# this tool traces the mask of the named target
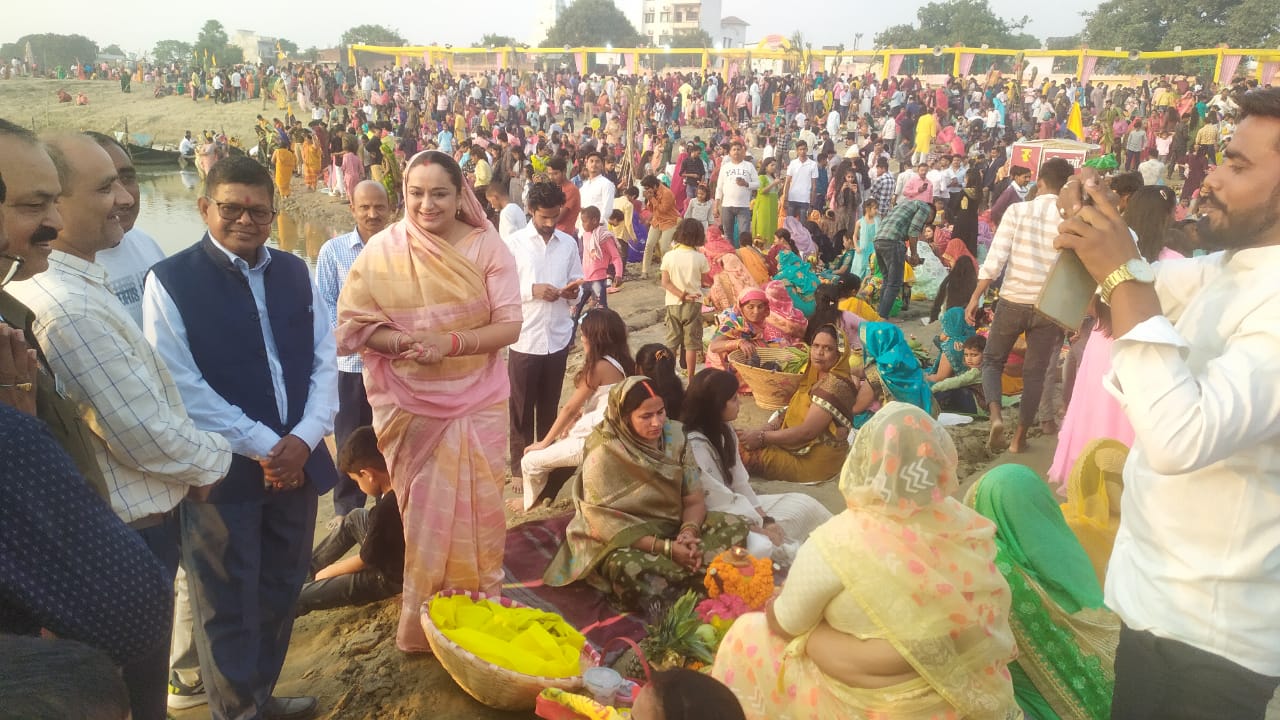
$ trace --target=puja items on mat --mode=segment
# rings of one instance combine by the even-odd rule
[[[477,601],[462,595],[434,598],[429,611],[432,619],[443,635],[478,657],[500,667],[526,674],[547,677],[573,677],[581,674],[580,659],[585,641],[584,636],[557,615],[533,608],[505,606],[486,599]]]
[[[721,553],[709,564],[704,582],[710,597],[714,599],[726,594],[736,596],[742,600],[750,611],[762,610],[774,591],[772,561],[768,558],[757,558],[751,555],[743,547],[735,547]]]
[[[689,591],[678,599],[658,624],[647,626],[648,636],[639,643],[640,647],[654,669],[663,670],[681,667],[699,670],[713,662],[719,637],[714,628],[702,622],[696,611],[698,597],[693,591]]]

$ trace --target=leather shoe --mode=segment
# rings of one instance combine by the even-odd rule
[[[318,699],[313,696],[289,697],[277,697],[273,696],[263,708],[262,716],[267,720],[308,720],[316,715],[318,707]]]

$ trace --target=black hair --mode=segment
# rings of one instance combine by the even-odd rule
[[[129,152],[122,143],[112,136],[96,131],[89,130],[82,133],[96,142],[105,149],[110,146],[114,146],[121,150],[127,157],[131,157]]]
[[[100,650],[71,639],[49,639],[12,635],[0,635],[0,696],[4,703],[0,718],[74,718],[78,720],[122,720],[130,715],[130,702],[126,685],[110,657]]]
[[[675,230],[672,242],[681,244],[687,247],[696,248],[705,245],[706,239],[706,231],[701,221],[693,218],[685,218],[680,221]]]
[[[588,205],[580,210],[580,216],[585,219],[593,219],[596,221],[600,221],[600,212],[598,208],[592,205]]]
[[[627,197],[634,199],[638,198],[640,193],[639,189],[634,186],[635,185],[631,185],[625,188],[624,193]]]
[[[344,474],[357,473],[362,470],[371,468],[383,471],[387,470],[386,461],[379,449],[377,437],[373,428],[367,425],[356,428],[346,439],[338,452],[337,459],[337,469]]]
[[[7,136],[12,136],[29,144],[38,144],[39,140],[36,134],[31,130],[0,117],[0,137]]]
[[[623,397],[619,409],[621,420],[625,423],[629,423],[630,415],[634,412],[647,400],[653,397],[657,397],[663,400],[668,419],[673,416],[666,404],[666,398],[659,392],[654,380],[646,378],[630,388]]]
[[[1122,197],[1130,196],[1140,188],[1144,187],[1145,182],[1141,174],[1137,172],[1127,172],[1118,174],[1113,176],[1110,181],[1110,188],[1118,195]]]
[[[745,714],[738,699],[728,687],[711,676],[692,670],[679,668],[652,673],[649,689],[653,692],[665,720],[745,720]]]
[[[7,188],[5,184],[2,176],[0,176],[0,203],[4,203],[6,199],[7,193]]]
[[[674,353],[662,343],[651,343],[643,346],[635,353],[636,372],[645,375],[651,379],[655,392],[664,398],[669,416],[678,418],[682,413],[684,394],[684,388],[676,373],[676,358]]]
[[[1148,262],[1154,262],[1165,245],[1165,239],[1173,223],[1173,213],[1177,203],[1177,197],[1171,189],[1166,186],[1149,185],[1140,188],[1132,194],[1126,206],[1124,218],[1129,227],[1137,234],[1139,251]]]
[[[939,286],[930,315],[930,322],[934,321],[944,311],[953,307],[965,307],[977,286],[978,279],[976,266],[972,260],[966,257],[958,258],[951,270]]]
[[[269,170],[254,159],[241,155],[233,155],[217,161],[209,170],[205,179],[205,194],[211,196],[216,189],[222,185],[237,184],[266,189],[270,198],[274,199],[275,186]]]
[[[440,151],[430,150],[423,153],[424,159],[413,167],[436,165],[442,167],[449,177],[456,192],[462,192],[464,179],[462,169],[451,155]]]
[[[986,350],[987,338],[979,334],[975,334],[967,338],[963,343],[963,349],[969,349],[976,350],[981,352]]]
[[[1060,158],[1051,158],[1043,163],[1040,168],[1039,177],[1052,192],[1057,193],[1074,173],[1074,169],[1067,160]]]
[[[842,312],[838,306],[841,297],[840,288],[833,284],[824,284],[819,286],[815,292],[815,309],[809,317],[805,337],[805,343],[811,343],[814,337],[822,328],[836,325],[842,322]]]
[[[661,184],[658,178],[654,175],[650,174],[645,176],[640,182],[641,186],[648,189],[652,189]]]
[[[1029,175],[1031,171],[1028,167],[1017,165],[1013,165],[1008,173],[1010,177],[1014,176]]]
[[[839,275],[834,284],[840,299],[852,296],[860,290],[862,281],[860,277],[852,273],[843,273]]]
[[[1280,119],[1280,88],[1272,88],[1252,90],[1239,97],[1238,102],[1239,110],[1237,114],[1238,121],[1251,116],[1269,117],[1273,119]]]
[[[567,171],[567,161],[563,156],[558,155],[548,161],[546,165],[548,169],[557,171],[563,173]]]
[[[611,211],[609,217],[609,221],[616,223],[624,220],[625,215],[621,209],[615,209]]]
[[[499,194],[504,197],[509,197],[509,186],[507,182],[502,180],[493,180],[486,188],[486,192],[491,191]]]
[[[562,208],[566,201],[566,195],[559,185],[549,182],[538,182],[532,184],[529,189],[527,203],[530,214],[540,209]]]
[[[698,431],[706,436],[719,457],[725,477],[728,477],[737,457],[737,447],[733,434],[733,428],[723,420],[723,408],[737,394],[740,384],[738,379],[733,373],[715,368],[705,368],[696,373],[690,383],[681,420],[687,432]]]
[[[611,357],[621,365],[623,374],[627,376],[635,374],[635,365],[629,348],[627,327],[625,322],[617,312],[608,308],[595,308],[585,313],[582,317],[580,331],[583,337],[591,340],[582,367],[575,377],[575,385],[588,385],[591,373],[597,363],[603,361],[606,356]]]

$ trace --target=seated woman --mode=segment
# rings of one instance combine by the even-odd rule
[[[815,498],[801,493],[786,493],[758,496],[750,485],[748,473],[738,454],[738,440],[731,423],[737,418],[740,406],[736,376],[722,370],[706,368],[697,373],[690,384],[682,421],[688,434],[688,441],[700,470],[708,509],[738,516],[744,519],[750,529],[746,547],[751,554],[760,557],[771,557],[780,564],[789,565],[797,549],[813,530],[831,517],[831,513]]]
[[[950,266],[950,270],[939,285],[930,316],[930,322],[934,321],[945,311],[955,307],[964,309],[977,286],[977,267],[970,256],[960,254]],[[958,244],[960,249],[965,249],[964,243],[956,240],[950,248],[954,250],[954,244]],[[945,265],[948,254],[943,254],[943,260]]]
[[[648,378],[634,375],[613,386],[604,419],[587,439],[582,467],[572,481],[575,513],[566,530],[566,539],[543,575],[547,585],[559,587],[582,579],[607,595],[612,603],[626,610],[648,609],[654,601],[669,605],[689,590],[703,589],[703,566],[721,552],[746,540],[747,526],[740,518],[707,511],[698,468],[680,423],[667,420],[665,403]]]
[[[636,373],[644,376],[650,379],[650,384],[664,401],[669,416],[679,417],[683,406],[685,392],[683,383],[677,374],[677,361],[673,352],[661,343],[650,343],[641,347],[635,355]]]
[[[854,421],[854,427],[860,428],[880,406],[895,401],[910,403],[936,417],[938,411],[918,360],[899,326],[885,322],[862,323],[860,330],[863,356],[862,367],[856,372],[867,381],[871,395],[871,404]]]
[[[1011,625],[1018,645],[1018,659],[1009,667],[1017,700],[1030,719],[1045,720],[1104,720],[1111,717],[1111,703],[1115,680],[1113,669],[1119,634],[1119,619],[1103,605],[1103,593],[1088,557],[1068,527],[1050,489],[1035,471],[1021,465],[1005,464],[988,471],[966,494],[966,503],[996,524],[996,563],[1012,591]]]
[[[1105,587],[1106,573],[1119,525],[1124,482],[1123,471],[1129,450],[1122,442],[1107,438],[1098,438],[1086,445],[1073,467],[1066,485],[1067,502],[1060,505],[1066,521],[1092,562],[1099,583]]]
[[[847,290],[839,279],[837,282],[821,285],[815,293],[815,307],[808,320],[808,333],[804,339],[806,343],[810,341],[812,333],[818,328],[828,324],[839,327],[850,340],[856,340],[860,326],[863,321],[861,317],[853,313],[842,310],[839,306],[841,297]],[[853,349],[858,350],[857,343],[852,342]]]
[[[886,718],[910,720],[941,718],[1021,719],[1007,665],[1016,653],[1009,621],[1009,587],[994,565],[996,553],[991,523],[950,496],[958,490],[957,452],[946,430],[916,407],[892,402],[859,432],[839,478],[847,509],[814,531],[800,549],[781,592],[763,612],[744,615],[730,628],[720,647],[711,673],[744,700],[748,718]]]
[[[939,348],[940,352],[931,372],[925,376],[925,380],[931,384],[947,379],[964,371],[964,342],[975,335],[975,328],[967,323],[964,307],[952,307],[942,314],[940,331],[933,343]]]
[[[584,358],[583,365],[575,378],[575,390],[560,410],[553,425],[542,439],[526,447],[521,462],[523,493],[522,510],[529,510],[548,494],[552,499],[561,487],[547,487],[548,475],[557,468],[576,468],[581,462],[584,443],[596,424],[603,418],[608,392],[615,384],[636,371],[628,345],[626,324],[616,312],[607,308],[596,308],[584,313],[580,326]]]
[[[744,267],[757,285],[762,286],[770,281],[772,274],[770,270],[770,259],[757,245],[748,233],[742,233],[739,238],[739,246],[736,254]]]
[[[783,250],[777,255],[778,270],[773,279],[783,284],[797,309],[807,316],[813,313],[814,305],[814,293],[820,284],[818,276],[803,258],[791,250]]]
[[[741,293],[737,299],[737,311],[727,310],[719,316],[720,325],[707,348],[706,362],[709,367],[725,370],[732,370],[728,360],[729,353],[739,350],[749,356],[759,348],[770,347],[788,347],[799,343],[800,338],[791,336],[769,322],[771,309],[767,294],[759,288],[751,288]]]
[[[728,252],[711,253],[715,258],[710,260],[712,283],[707,293],[707,298],[717,311],[728,311],[734,308],[743,292],[753,289],[759,288],[760,284],[744,264],[739,256],[730,246]],[[713,236],[719,237],[718,242],[728,245],[714,224],[707,233],[709,246]],[[707,254],[707,246],[703,246],[702,251]]]
[[[986,338],[980,335],[973,335],[963,342],[963,369],[949,377],[932,383],[931,388],[940,411],[948,411],[973,415],[978,415],[987,404],[981,394],[981,366],[986,344]]]
[[[844,332],[835,326],[827,325],[817,329],[810,344],[808,365],[804,377],[785,410],[775,413],[766,426],[741,433],[741,445],[744,465],[751,473],[773,480],[808,483],[825,482],[837,473],[848,449],[848,436],[854,416],[868,409],[873,399],[870,385],[852,377],[849,365],[850,349]]]

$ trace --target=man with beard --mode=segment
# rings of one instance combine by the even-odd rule
[[[9,243],[7,254],[0,257],[0,280],[23,281],[47,270],[51,244],[64,225],[56,203],[62,191],[57,171],[45,148],[30,131],[0,118],[0,174],[6,178],[7,198],[0,207]],[[78,471],[105,502],[108,498],[107,484],[96,458],[91,434],[79,415],[75,405],[66,395],[61,379],[55,375],[32,330],[34,316],[28,308],[5,290],[0,290],[0,321],[23,332],[27,346],[36,350],[39,362],[38,379],[35,384],[36,416],[44,421],[57,441],[71,457]]]
[[[1280,286],[1274,278],[1280,260],[1280,90],[1268,89],[1245,94],[1239,103],[1242,119],[1224,154],[1225,164],[1203,184],[1199,233],[1205,246],[1225,252],[1148,267],[1141,259],[1125,223],[1096,174],[1086,168],[1083,185],[1093,202],[1081,208],[1079,182],[1071,183],[1060,204],[1064,218],[1057,246],[1074,250],[1101,286],[1101,299],[1110,305],[1114,346],[1111,373],[1103,381],[1133,423],[1136,439],[1124,472],[1123,510],[1105,585],[1106,602],[1123,620],[1115,666],[1116,685],[1111,717],[1131,719],[1224,717],[1261,719],[1280,680],[1280,524],[1280,383]]]
[[[48,272],[13,286],[12,294],[30,307],[36,318],[32,329],[94,437],[96,458],[107,480],[112,510],[145,542],[172,581],[178,562],[178,506],[190,491],[212,485],[221,479],[231,463],[230,445],[219,434],[198,430],[185,412],[180,395],[161,358],[148,343],[141,330],[108,287],[105,270],[95,263],[96,252],[118,245],[124,234],[120,214],[135,202],[120,182],[113,160],[95,140],[79,133],[53,137],[47,143],[63,192],[59,201],[64,223],[52,245]],[[165,720],[169,647],[161,645],[150,654],[125,666],[122,673],[129,687],[133,718]]]

